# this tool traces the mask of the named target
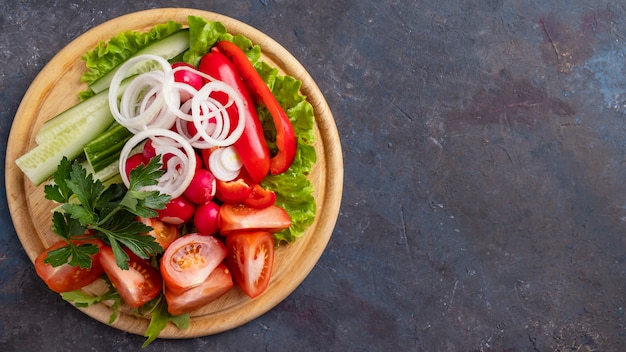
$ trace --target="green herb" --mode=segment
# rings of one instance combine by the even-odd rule
[[[146,259],[163,252],[163,248],[157,243],[153,237],[147,234],[152,228],[137,220],[137,217],[156,217],[156,209],[163,209],[171,197],[156,191],[144,191],[144,187],[156,185],[158,179],[163,173],[160,162],[155,158],[146,165],[141,165],[130,172],[130,183],[128,189],[119,183],[106,187],[85,170],[78,161],[71,162],[63,157],[53,178],[54,182],[45,186],[44,191],[47,199],[62,203],[59,209],[53,213],[52,230],[69,244],[50,252],[44,262],[57,266],[67,263],[84,268],[91,268],[91,255],[97,252],[97,247],[91,244],[75,245],[71,240],[81,238],[87,233],[104,241],[112,247],[117,265],[123,269],[128,269],[128,256],[123,247],[127,248],[140,257]]]
[[[109,318],[109,324],[113,324],[119,315],[119,308],[122,303],[121,297],[106,275],[102,277],[108,286],[108,290],[102,294],[97,296],[92,296],[81,290],[77,290],[68,292],[61,293],[61,297],[65,300],[72,303],[77,307],[82,308],[86,307],[106,301],[112,302],[110,308],[112,312]]]
[[[150,312],[151,317],[149,325],[144,335],[147,339],[142,346],[144,348],[147,346],[157,338],[158,338],[161,332],[167,325],[170,322],[174,323],[179,329],[185,329],[189,326],[190,318],[190,314],[184,314],[176,316],[171,315],[168,311],[166,301],[162,294],[150,303],[154,304]]]

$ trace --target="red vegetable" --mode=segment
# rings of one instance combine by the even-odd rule
[[[194,214],[194,224],[200,234],[205,235],[212,235],[218,232],[219,230],[218,222],[220,206],[216,203],[212,201],[208,202],[208,203],[198,206]]]
[[[48,286],[52,290],[59,293],[73,291],[81,288],[91,283],[100,277],[104,272],[99,260],[100,256],[99,252],[91,256],[92,262],[91,268],[87,269],[82,269],[77,266],[73,266],[66,264],[56,267],[44,262],[49,252],[67,245],[67,241],[61,240],[43,251],[35,260],[35,269],[38,275]],[[72,242],[77,245],[84,244],[94,244],[100,248],[104,245],[101,240],[93,239],[86,240],[77,240]]]
[[[205,204],[212,200],[216,191],[216,180],[212,173],[209,170],[201,168],[196,170],[191,182],[183,194],[189,200],[197,205]]]
[[[129,257],[129,266],[128,270],[121,269],[117,264],[111,247],[107,246],[103,246],[100,251],[101,252],[100,261],[106,274],[115,288],[116,288],[122,299],[129,307],[136,308],[148,302],[157,296],[162,292],[163,282],[158,270],[151,265],[148,261],[140,258],[129,250],[125,250]]]
[[[276,128],[276,145],[278,149],[278,153],[270,159],[270,172],[273,174],[279,174],[285,171],[289,168],[295,157],[297,142],[294,129],[287,115],[263,80],[242,50],[234,43],[227,41],[220,41],[216,45],[219,51],[225,55],[232,61],[248,90],[257,104],[262,104],[267,108],[273,119],[274,124]],[[260,182],[260,180],[255,179],[256,183]]]
[[[276,199],[276,195],[273,191],[265,189],[259,184],[255,184],[251,189],[249,196],[245,200],[244,198],[243,204],[247,206],[252,208],[261,209],[266,208],[274,204]]]
[[[220,264],[215,268],[204,282],[197,286],[177,294],[173,292],[166,287],[164,292],[168,307],[168,312],[173,315],[178,315],[190,312],[205,305],[218,298],[231,289],[234,285],[230,272],[224,264]]]
[[[273,268],[274,254],[274,239],[271,233],[264,231],[256,231],[252,232],[242,232],[231,235],[226,238],[226,245],[229,251],[229,255],[227,258],[227,264],[232,273],[234,281],[249,297],[254,298],[266,290],[270,280]]]
[[[257,209],[246,206],[242,204],[223,204],[220,209],[219,225],[221,234],[227,237],[234,232],[245,230],[249,231],[256,230],[261,230],[273,233],[283,229],[287,228],[291,225],[291,221],[287,212],[283,209],[275,205],[270,206],[262,209]]]
[[[222,262],[227,255],[227,251],[223,244],[213,236],[204,236],[195,234],[188,234],[179,238],[170,245],[163,255],[160,265],[160,270],[167,289],[176,294],[180,294],[187,290],[202,284],[216,267]]]
[[[154,228],[148,234],[155,238],[155,239],[159,244],[162,248],[167,249],[171,243],[179,237],[179,231],[178,226],[170,224],[163,222],[156,218],[140,218],[139,220],[146,225]]]
[[[245,127],[242,136],[233,144],[245,168],[253,179],[258,183],[267,176],[270,165],[270,159],[269,150],[263,132],[262,126],[257,114],[255,106],[246,88],[232,62],[225,56],[216,50],[211,50],[201,58],[199,68],[200,71],[224,82],[232,87],[240,93],[243,99],[246,110],[245,113]]]
[[[174,79],[176,82],[185,83],[192,87],[196,90],[200,90],[204,84],[204,80],[202,76],[201,76],[196,73],[189,70],[182,69],[174,73]],[[188,67],[194,69],[196,68],[191,65],[184,62],[176,62],[171,65],[173,69],[180,67]],[[181,101],[184,102],[191,98],[192,96],[191,94],[185,91],[181,91]]]
[[[251,182],[241,175],[235,179],[231,181],[224,181],[218,180],[216,183],[216,198],[223,202],[232,204],[237,203],[241,203],[247,198],[248,198],[252,190]]]
[[[147,165],[147,161],[145,161],[150,159],[145,159],[143,154],[141,153],[136,153],[126,159],[125,170],[126,175],[129,179],[130,177],[130,173],[132,170],[140,165]]]
[[[175,225],[180,225],[192,219],[195,209],[195,205],[183,195],[178,197],[170,200],[166,205],[164,209],[157,210],[158,218],[163,222]]]

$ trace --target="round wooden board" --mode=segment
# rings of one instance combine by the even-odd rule
[[[78,102],[76,93],[86,88],[79,80],[85,66],[80,55],[90,50],[101,41],[105,41],[123,31],[146,31],[156,24],[172,20],[186,25],[188,15],[200,16],[209,20],[222,22],[231,34],[243,34],[262,48],[262,59],[285,73],[302,81],[301,91],[312,105],[315,113],[317,140],[315,144],[318,159],[309,177],[314,186],[317,209],[316,220],[303,236],[292,244],[282,246],[276,250],[274,270],[270,285],[264,293],[255,299],[249,299],[238,289],[234,289],[216,301],[192,313],[191,323],[189,329],[181,330],[170,324],[161,333],[160,338],[189,338],[219,333],[242,325],[258,317],[278,304],[297,288],[316,264],[330,239],[339,213],[343,183],[343,165],[340,141],[333,116],[320,90],[301,64],[286,50],[276,42],[256,29],[234,19],[210,12],[192,9],[176,8],[166,8],[137,12],[113,19],[94,28],[78,37],[59,52],[40,72],[27,91],[17,111],[10,134],[7,149],[5,171],[8,204],[17,234],[31,261],[58,238],[50,231],[52,203],[44,198],[43,186],[34,187],[15,164],[15,160],[35,145],[34,135],[42,123]],[[123,310],[112,326],[128,332],[143,335],[149,323],[149,319],[136,317],[130,310]],[[104,303],[80,309],[85,313],[101,322],[107,324],[111,313],[109,306]],[[86,290],[101,290],[102,282],[97,282]]]

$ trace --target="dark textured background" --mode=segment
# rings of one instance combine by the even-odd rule
[[[622,1],[522,1],[488,0],[456,1],[259,0],[255,1],[89,1],[4,1],[0,6],[0,140],[6,141],[15,112],[30,82],[57,51],[83,32],[115,16],[155,7],[191,7],[217,12],[248,23],[277,40],[304,65],[322,89],[335,117],[342,142],[346,181],[337,227],[319,263],[292,295],[265,315],[239,328],[217,335],[187,340],[157,340],[147,351],[310,351],[619,351],[626,342],[626,236],[626,120],[626,9]],[[0,211],[0,351],[137,351],[145,338],[115,330],[89,318],[49,291],[36,275],[14,232],[3,186]],[[0,154],[5,156],[6,142],[2,142]]]

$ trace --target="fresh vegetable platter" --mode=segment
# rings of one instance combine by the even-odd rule
[[[86,84],[80,82],[85,69],[85,63],[81,57],[102,42],[126,31],[148,31],[155,25],[172,21],[186,25],[189,16],[198,16],[208,20],[222,23],[231,35],[243,35],[261,48],[260,60],[277,69],[279,73],[293,77],[301,82],[300,92],[312,106],[315,120],[315,143],[316,161],[307,177],[312,183],[316,209],[315,219],[302,236],[290,243],[276,247],[271,280],[266,290],[259,296],[252,299],[238,289],[232,289],[217,299],[191,313],[189,326],[183,330],[169,323],[158,335],[162,338],[187,338],[214,334],[237,327],[254,319],[277,305],[299,286],[319,259],[331,236],[339,211],[342,190],[343,170],[340,142],[332,114],[321,92],[311,77],[299,62],[281,46],[263,33],[237,20],[211,12],[185,8],[166,8],[149,10],[130,14],[111,20],[88,31],[71,42],[48,63],[32,83],[17,111],[8,141],[5,170],[7,198],[15,229],[26,252],[33,262],[45,250],[60,239],[51,230],[53,211],[58,205],[45,198],[44,184],[34,185],[16,165],[16,160],[37,145],[35,137],[46,121],[78,103],[78,92],[86,90]],[[137,334],[144,335],[150,323],[149,317],[137,315],[133,309],[121,307],[118,316],[111,321],[112,307],[109,301],[78,308],[93,318],[122,330]],[[88,294],[101,294],[108,286],[104,280],[100,279],[83,289]]]

